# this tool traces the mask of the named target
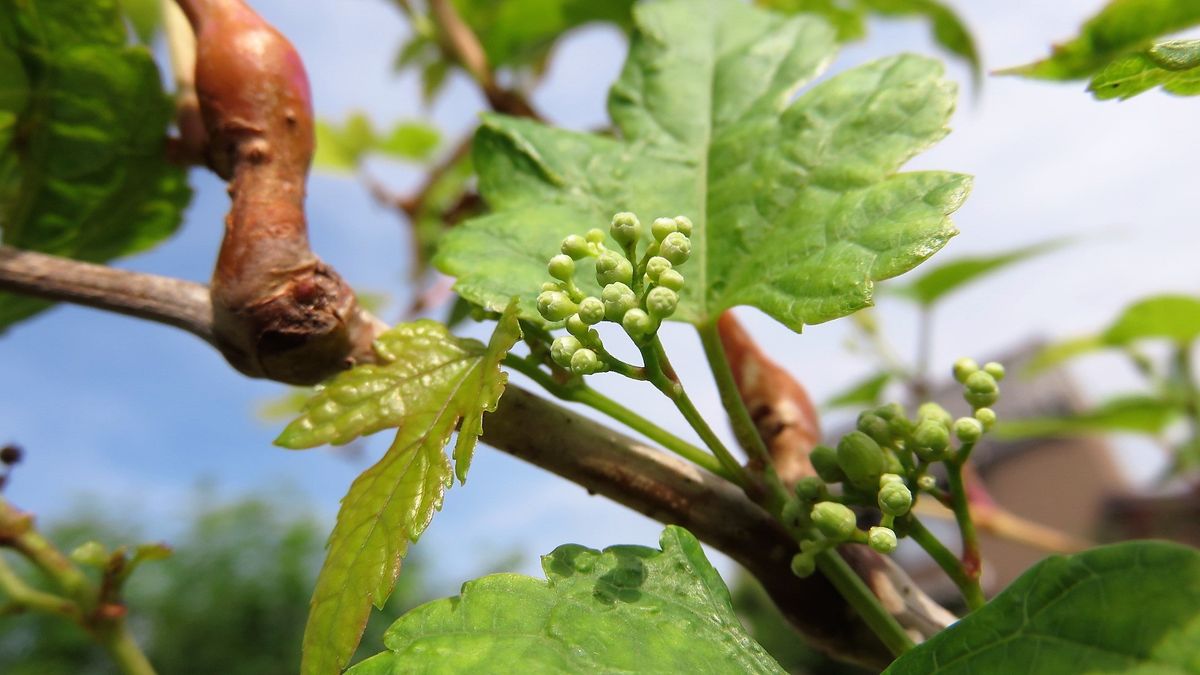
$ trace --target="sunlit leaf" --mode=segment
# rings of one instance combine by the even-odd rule
[[[1190,96],[1200,94],[1200,40],[1175,40],[1154,45],[1144,52],[1123,56],[1109,64],[1092,79],[1089,88],[1096,98],[1103,100],[1116,98],[1126,99],[1159,86],[1169,93]]]
[[[1108,346],[1100,336],[1083,336],[1051,344],[1039,351],[1023,370],[1030,375],[1043,372],[1079,356],[1106,348]]]
[[[826,403],[826,407],[833,408],[856,406],[860,407],[873,405],[878,403],[884,391],[893,377],[889,372],[882,372],[866,378],[856,383],[844,391],[834,396]]]
[[[1126,432],[1156,434],[1161,433],[1181,412],[1178,406],[1172,402],[1148,396],[1129,396],[1111,400],[1093,409],[1076,414],[1057,417],[1040,417],[998,421],[995,433],[1000,438],[1013,439],[1017,438]]]
[[[436,129],[426,124],[417,122],[400,122],[385,134],[378,133],[369,118],[363,112],[354,112],[342,124],[319,119],[316,126],[316,152],[313,163],[315,168],[333,171],[355,171],[368,154],[378,154],[395,158],[418,161],[427,159],[439,143],[440,136]]]
[[[1164,338],[1184,345],[1200,337],[1200,298],[1182,295],[1161,295],[1141,300],[1126,308],[1121,315],[1102,335],[1104,342],[1110,345],[1124,345],[1139,339]]]
[[[1014,264],[1038,255],[1052,251],[1065,245],[1065,240],[1055,240],[1020,248],[996,255],[960,258],[935,266],[931,269],[925,270],[913,280],[907,283],[889,286],[890,291],[909,298],[925,306],[930,306],[945,296],[971,283]]]

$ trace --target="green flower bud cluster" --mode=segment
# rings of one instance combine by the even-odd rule
[[[954,364],[953,374],[956,380],[964,386],[964,398],[973,409],[980,409],[987,408],[995,403],[999,396],[999,390],[998,383],[1005,377],[1005,368],[1001,364],[994,362],[987,363],[981,368],[974,360],[964,358],[959,360]]]

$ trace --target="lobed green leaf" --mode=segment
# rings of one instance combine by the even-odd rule
[[[884,675],[1007,675],[1011,673],[1154,673],[1166,674],[1200,673],[1200,552],[1184,546],[1161,542],[1129,542],[1095,549],[1071,556],[1054,556],[1037,564],[985,606],[898,658]]]
[[[564,672],[783,673],[782,669],[745,631],[734,612],[727,588],[705,557],[697,539],[683,528],[669,525],[660,539],[661,550],[638,546],[616,546],[598,551],[575,545],[562,546],[542,559],[546,581],[512,574],[493,575],[464,584],[460,596],[431,602],[400,617],[384,635],[387,651],[364,661],[348,671],[354,675],[375,675],[408,672],[497,672],[552,673]]]
[[[948,218],[969,192],[969,177],[943,172],[895,173],[905,161],[943,137],[954,103],[954,90],[935,61],[913,56],[889,58],[837,75],[790,103],[794,90],[823,71],[836,45],[831,27],[813,17],[785,17],[752,8],[735,0],[671,1],[639,6],[628,61],[609,98],[609,110],[621,139],[551,129],[532,121],[488,115],[475,138],[475,159],[482,194],[494,212],[456,228],[445,238],[434,264],[457,278],[456,290],[470,301],[496,310],[518,295],[523,319],[544,324],[534,305],[547,263],[565,236],[607,223],[615,211],[632,210],[645,219],[683,214],[693,220],[692,257],[684,271],[687,280],[674,319],[703,325],[734,305],[753,304],[795,330],[845,315],[872,303],[873,282],[904,273],[936,251],[957,232]],[[583,289],[598,294],[588,263],[579,266]]]

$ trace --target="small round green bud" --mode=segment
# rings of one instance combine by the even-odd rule
[[[620,324],[627,311],[636,307],[638,303],[636,295],[629,286],[623,283],[614,283],[605,286],[602,292],[602,300],[605,310],[605,319]]]
[[[787,502],[784,506],[781,512],[781,518],[785,525],[804,528],[809,524],[809,507],[799,501],[792,500]]]
[[[622,212],[614,215],[610,227],[610,233],[614,240],[624,246],[634,245],[640,240],[642,233],[642,226],[635,214],[627,212]]]
[[[905,470],[896,453],[889,448],[884,448],[884,462],[883,469],[885,473],[902,474]]]
[[[828,537],[837,541],[841,541],[850,537],[857,528],[857,519],[853,511],[848,507],[837,502],[823,501],[814,505],[811,512],[811,519],[818,529]]]
[[[824,481],[820,478],[816,476],[809,476],[801,479],[796,483],[795,492],[800,501],[811,502],[824,498],[827,494],[827,490]]]
[[[569,256],[565,254],[559,254],[552,257],[549,262],[547,268],[550,276],[563,282],[567,282],[573,279],[575,268],[574,260]]]
[[[594,244],[599,244],[603,242],[605,238],[604,232],[601,229],[593,228],[588,230],[585,236],[587,242]]]
[[[638,308],[634,308],[627,311],[621,321],[622,326],[629,335],[636,340],[644,337],[653,333],[655,329],[655,322],[646,312]]]
[[[962,417],[957,420],[954,427],[955,433],[961,442],[966,443],[973,443],[978,441],[984,432],[984,426],[979,420],[972,417]]]
[[[570,369],[575,373],[581,375],[586,375],[595,373],[600,371],[604,367],[596,353],[590,349],[584,348],[579,348],[572,356],[570,362]]]
[[[681,233],[677,232],[670,233],[661,241],[659,254],[676,266],[684,264],[690,256],[691,250],[691,244],[689,239]]]
[[[937,481],[935,477],[930,475],[921,475],[917,481],[917,486],[920,490],[927,491],[934,489],[937,485]]]
[[[984,393],[964,392],[964,400],[974,409],[991,406],[998,400],[999,396],[998,392],[992,393]]]
[[[566,330],[573,336],[586,343],[590,341],[591,334],[595,331],[591,331],[588,325],[583,321],[578,313],[572,315],[566,319],[565,326]]]
[[[898,483],[903,484],[904,480],[901,475],[894,473],[885,473],[881,475],[879,484],[880,488],[893,483]]]
[[[997,417],[995,411],[990,408],[983,407],[976,410],[974,414],[975,418],[980,421],[985,431],[990,430],[996,422]]]
[[[815,572],[816,566],[814,556],[802,553],[798,553],[791,559],[791,570],[793,574],[800,578],[806,578],[810,576]]]
[[[838,463],[851,484],[861,489],[868,490],[874,489],[878,484],[879,477],[883,473],[884,453],[876,441],[860,431],[856,431],[844,436],[838,444],[837,453]]]
[[[538,311],[546,320],[554,322],[563,320],[576,312],[578,308],[566,293],[559,291],[544,291],[538,296],[537,303]]]
[[[930,421],[935,421],[943,425],[948,429],[953,422],[953,417],[943,407],[936,403],[928,402],[919,406],[917,413],[917,418],[918,422]]]
[[[567,368],[571,368],[572,356],[583,347],[580,340],[572,335],[556,337],[551,346],[551,357],[554,362],[560,366]]]
[[[966,391],[973,393],[980,394],[997,393],[999,390],[996,379],[992,374],[986,371],[977,371],[969,376],[963,383]]]
[[[893,402],[879,407],[874,410],[874,414],[883,419],[889,422],[896,417],[905,417],[907,413],[901,404]]]
[[[580,235],[572,234],[564,239],[561,246],[561,252],[566,255],[575,260],[580,260],[590,255],[591,250],[586,239]]]
[[[674,219],[668,218],[658,218],[653,221],[651,228],[651,233],[656,241],[661,242],[671,233],[678,231],[678,225]]]
[[[658,283],[662,273],[671,269],[671,263],[667,259],[660,256],[654,256],[648,260],[646,267],[646,274],[653,283]]]
[[[993,377],[993,379],[997,382],[1001,381],[1005,377],[1006,371],[1004,366],[997,362],[988,362],[983,366],[984,371]]]
[[[913,422],[907,418],[906,414],[898,414],[888,420],[889,431],[894,438],[902,438],[913,430],[914,426]]]
[[[110,553],[104,545],[96,541],[88,541],[73,549],[69,555],[72,560],[77,563],[93,567],[104,567],[109,561]]]
[[[562,285],[556,282],[544,282],[539,289],[542,291],[563,291],[564,289]]]
[[[877,552],[885,555],[894,552],[898,546],[898,540],[894,531],[888,528],[876,526],[869,529],[867,536],[869,546]]]
[[[972,359],[964,357],[956,360],[953,366],[953,376],[958,382],[962,383],[973,373],[979,370],[979,366],[977,362]]]
[[[880,509],[884,514],[896,517],[902,516],[910,510],[913,500],[912,494],[908,487],[902,482],[893,482],[882,486],[878,493],[878,504]]]
[[[888,422],[874,413],[868,411],[859,415],[857,422],[857,429],[866,434],[881,445],[889,445],[892,441],[891,433],[888,426]]]
[[[845,480],[845,475],[838,463],[837,453],[833,448],[823,445],[818,445],[811,450],[809,456],[810,463],[820,478],[827,483],[837,483]]]
[[[693,224],[691,220],[685,216],[679,215],[674,218],[677,227],[677,231],[690,238],[693,230]]]
[[[913,439],[918,446],[927,448],[935,454],[939,454],[949,446],[950,437],[948,428],[940,422],[930,419],[926,419],[917,426],[913,433]]]
[[[683,288],[685,281],[683,276],[677,271],[673,269],[668,269],[661,273],[657,281],[659,285],[677,292]]]
[[[584,298],[579,304],[578,315],[584,324],[593,325],[602,321],[605,317],[605,307],[603,301],[598,298],[589,296]]]
[[[600,255],[596,263],[596,280],[602,286],[615,283],[631,284],[633,270],[632,265],[624,256],[611,251],[606,251]]]
[[[646,300],[647,309],[650,315],[655,318],[660,320],[670,316],[675,312],[679,300],[678,295],[675,291],[659,286],[652,289],[647,293]]]

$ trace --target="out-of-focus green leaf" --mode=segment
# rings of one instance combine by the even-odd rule
[[[1003,73],[1050,80],[1073,80],[1091,76],[1122,56],[1145,49],[1158,37],[1184,29],[1200,22],[1200,3],[1193,0],[1111,0],[1100,12],[1085,23],[1079,36],[1067,42],[1055,46],[1050,57],[1027,65],[1006,69]]]
[[[340,125],[324,120],[318,120],[316,128],[316,150],[313,167],[333,171],[356,171],[366,155],[374,153],[399,159],[418,161],[427,159],[439,143],[440,135],[436,129],[426,124],[417,122],[403,122],[397,124],[385,134],[378,133],[368,117],[363,112],[354,112]]]
[[[845,2],[838,0],[756,0],[757,5],[775,11],[789,14],[806,13],[819,15],[831,24],[837,32],[837,38],[841,43],[862,39],[866,34],[866,11],[862,2]]]
[[[896,173],[902,164],[943,137],[956,94],[936,61],[913,56],[884,59],[832,77],[790,104],[792,92],[825,68],[835,47],[833,31],[822,21],[809,16],[783,17],[731,0],[701,2],[673,1],[640,5],[628,62],[610,94],[609,109],[622,139],[555,129],[527,120],[488,115],[476,136],[475,155],[481,193],[494,213],[459,225],[446,236],[434,264],[457,279],[456,290],[471,301],[497,311],[513,296],[520,296],[522,318],[543,324],[534,301],[546,276],[545,265],[567,235],[607,224],[616,211],[633,211],[645,219],[683,214],[694,222],[691,259],[682,270],[687,280],[674,320],[704,324],[735,305],[754,305],[795,330],[848,314],[871,303],[874,281],[899,275],[923,261],[957,233],[949,218],[967,196],[970,178],[947,172]],[[579,264],[581,288],[595,296],[600,293],[587,260]]]
[[[133,29],[135,35],[142,44],[148,45],[153,41],[163,22],[161,0],[119,0],[120,7]]]
[[[485,412],[494,410],[507,380],[499,364],[520,335],[514,305],[502,317],[488,345],[452,336],[441,323],[426,320],[398,326],[380,336],[375,345],[381,364],[360,366],[332,378],[307,405],[302,415],[285,429],[276,443],[295,449],[326,443],[340,444],[384,428],[399,427],[394,442],[381,460],[356,478],[342,502],[313,598],[304,638],[302,672],[308,675],[340,672],[354,652],[373,604],[381,608],[393,588],[410,541],[415,541],[441,507],[444,492],[452,482],[452,471],[443,449],[461,421],[454,452],[457,477],[464,482]]]
[[[1106,344],[1120,346],[1142,339],[1154,338],[1167,339],[1184,345],[1200,337],[1200,298],[1183,295],[1162,295],[1143,299],[1126,308],[1121,315],[1101,336]]]
[[[1003,420],[997,423],[996,434],[997,438],[1011,439],[1049,436],[1099,434],[1113,432],[1125,432],[1155,434],[1160,433],[1180,415],[1180,409],[1175,403],[1148,396],[1129,396],[1111,400],[1091,410],[1070,416]]]
[[[869,406],[877,404],[892,377],[891,373],[881,372],[856,383],[844,391],[836,395],[825,404],[828,409],[854,406]]]
[[[1028,376],[1044,372],[1078,356],[1103,349],[1108,346],[1100,336],[1083,336],[1051,344],[1044,348],[1029,362],[1024,371]]]
[[[427,159],[437,147],[440,141],[440,134],[437,129],[427,124],[415,122],[399,123],[385,136],[379,138],[374,146],[374,150],[384,155],[404,159],[419,161]]]
[[[1112,62],[1092,78],[1089,89],[1097,99],[1106,100],[1115,98],[1126,99],[1159,86],[1169,93],[1187,96],[1200,95],[1200,40],[1175,40],[1156,44],[1144,52],[1123,56]]]
[[[0,52],[4,67],[0,69],[0,138],[11,137],[0,161],[0,224],[4,244],[97,262],[149,248],[176,230],[190,195],[184,170],[165,161],[164,142],[174,108],[162,88],[154,61],[144,48],[126,46],[127,35],[115,0],[75,3],[52,0],[28,0],[0,11]],[[0,329],[40,311],[49,303],[0,292]],[[12,113],[19,115],[13,127]]]
[[[778,664],[747,635],[732,607],[728,590],[691,533],[672,525],[661,535],[661,550],[638,546],[615,546],[599,551],[576,545],[561,546],[542,560],[546,581],[513,574],[492,575],[464,584],[461,595],[421,605],[396,621],[384,636],[387,651],[360,663],[349,672],[355,675],[379,675],[403,672],[640,673],[783,673]]]
[[[909,283],[889,286],[890,291],[928,307],[947,295],[980,278],[1026,259],[1058,249],[1067,243],[1065,240],[1052,240],[995,255],[954,259],[924,272]]]
[[[1200,552],[1188,547],[1162,542],[1130,542],[1094,549],[1070,556],[1053,556],[1035,565],[992,601],[897,659],[884,675],[1009,675],[1015,673],[1112,673],[1178,675],[1200,671]]]

